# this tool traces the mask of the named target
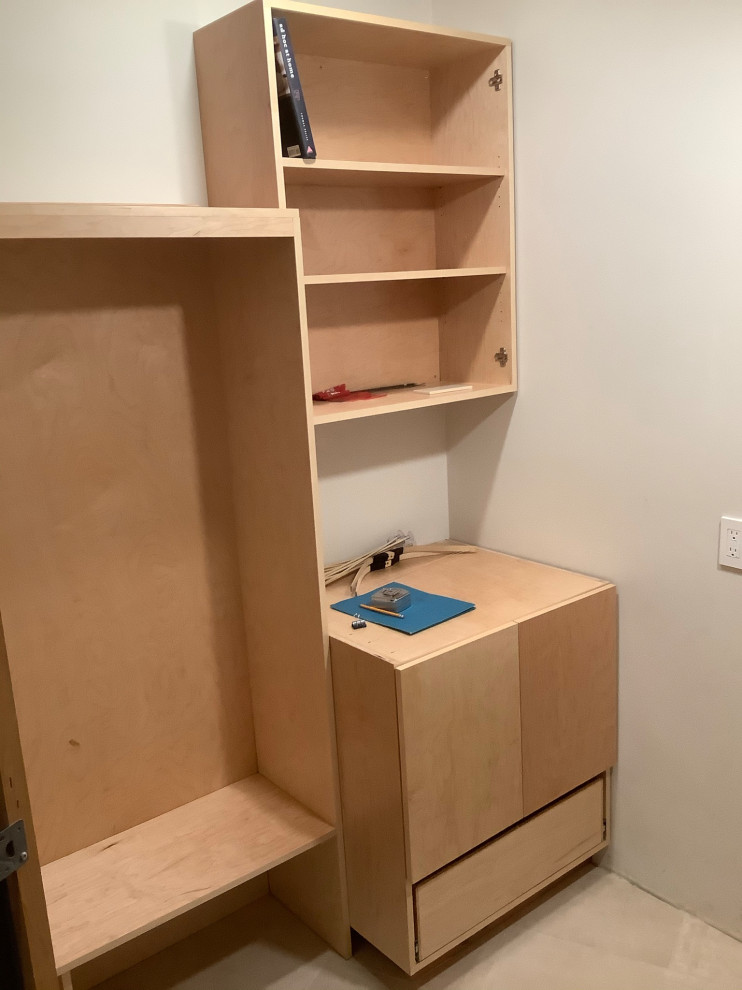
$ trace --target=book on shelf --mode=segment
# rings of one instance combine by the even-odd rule
[[[282,151],[284,157],[312,159],[316,158],[316,151],[286,18],[278,16],[272,18],[273,28],[275,65],[277,85]]]

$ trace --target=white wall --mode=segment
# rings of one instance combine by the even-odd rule
[[[328,562],[345,559],[382,543],[399,531],[412,533],[418,544],[448,537],[448,504],[445,409],[439,409],[412,411],[399,416],[390,415],[370,418],[354,423],[327,424],[316,430],[318,458],[322,471],[322,520]]]
[[[486,417],[476,403],[459,406],[451,419],[450,493],[452,535],[614,579],[620,593],[620,746],[613,867],[643,886],[737,936],[742,936],[742,574],[716,568],[718,516],[742,513],[742,6],[737,0],[434,0],[433,21],[514,38],[520,396]]]
[[[240,0],[0,0],[0,201],[206,203],[192,44],[192,31],[240,5]],[[328,561],[373,546],[399,529],[413,528],[420,541],[446,537],[448,526],[445,436],[442,419],[434,414],[399,418],[379,418],[375,426],[355,424],[321,428],[319,464]],[[430,21],[430,0],[341,0],[328,6],[360,8],[376,13]],[[381,471],[373,477],[363,466],[359,451],[366,448]],[[348,506],[359,507],[351,523],[343,513]],[[416,470],[400,460],[414,454]],[[405,437],[395,438],[400,427]]]

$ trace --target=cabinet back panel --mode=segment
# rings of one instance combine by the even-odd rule
[[[310,121],[319,157],[330,159],[411,163],[424,163],[431,160],[432,149],[429,74],[425,69],[360,62],[303,54],[297,50],[296,59]]]
[[[436,267],[434,191],[423,188],[368,187],[360,188],[313,186],[291,186],[287,191],[288,206],[300,209],[305,272],[309,275],[369,272],[424,270]]]
[[[235,537],[226,426],[210,285],[204,277],[206,244],[162,242],[57,242],[17,243],[0,247],[0,465],[0,597],[41,858],[46,863],[242,778],[256,769]]]
[[[343,284],[308,286],[307,298],[312,392],[344,382],[351,389],[412,382],[433,383],[439,380],[439,285],[423,280],[413,280],[404,282]]]

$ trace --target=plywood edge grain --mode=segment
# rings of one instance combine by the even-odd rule
[[[434,165],[430,164],[402,164],[346,160],[292,159],[286,158],[282,161],[286,185],[375,186],[380,185],[436,187],[440,185],[454,184],[500,177],[503,171],[479,166]]]
[[[255,209],[178,206],[87,204],[27,204],[0,203],[0,239],[155,238],[215,238],[294,237],[297,210]]]
[[[500,276],[506,274],[507,270],[504,266],[484,266],[480,267],[427,269],[374,272],[345,273],[320,275],[304,275],[304,282],[305,286],[338,284],[366,282],[413,280],[443,278],[463,278]]]
[[[615,585],[609,582],[597,583],[595,587],[582,593],[569,597],[549,605],[541,609],[530,612],[519,617],[518,622],[525,622],[529,620],[548,613],[552,611],[594,596],[610,589],[615,589]]]

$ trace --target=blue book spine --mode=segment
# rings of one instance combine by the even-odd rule
[[[273,17],[273,25],[279,100],[279,116],[281,121],[283,154],[290,157],[316,158],[316,150],[296,64],[294,52],[287,23],[285,17]]]

